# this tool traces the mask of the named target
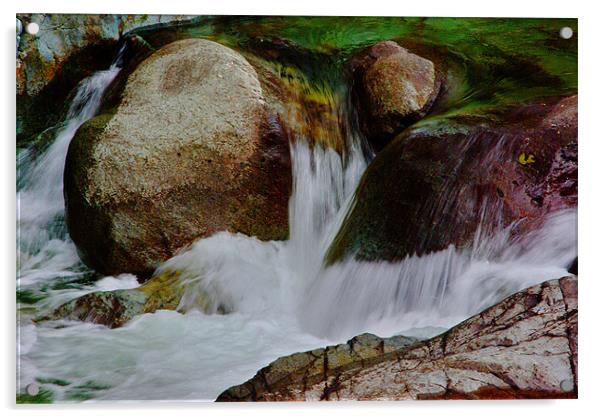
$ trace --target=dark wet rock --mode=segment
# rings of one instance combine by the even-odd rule
[[[376,149],[380,149],[400,131],[425,115],[433,103],[439,91],[440,85],[433,62],[411,52],[392,41],[385,41],[369,47],[352,57],[349,63],[353,78],[353,90],[358,99],[358,109],[361,128]]]
[[[179,280],[179,273],[168,271],[153,278],[140,287],[133,289],[129,289],[110,291],[105,291],[89,293],[66,303],[57,308],[51,315],[36,320],[39,322],[48,320],[67,319],[89,322],[103,325],[113,328],[121,327],[136,316],[145,313],[151,313],[161,309],[168,310],[177,310],[184,291]]]
[[[578,258],[576,257],[571,264],[568,269],[568,272],[572,274],[577,275],[578,273]]]
[[[330,367],[331,361],[338,366],[336,353],[341,351],[345,360],[349,359],[350,343],[281,358],[260,371],[248,382],[228,389],[218,397],[217,401],[382,400],[576,398],[578,390],[577,365],[577,277],[565,277],[528,288],[513,295],[434,338],[408,345],[406,340],[397,346],[399,337],[381,339],[372,336],[367,338],[374,342],[380,340],[376,346],[391,347],[378,353],[373,347],[369,351],[377,356],[355,358],[344,362],[342,367]]]
[[[559,101],[548,99],[517,109],[501,117],[450,119],[422,123],[400,135],[371,162],[359,185],[356,200],[330,250],[328,259],[331,263],[354,253],[357,259],[376,260],[398,260],[415,253],[420,254],[441,250],[452,244],[463,247],[471,245],[477,228],[481,227],[482,236],[490,235],[513,224],[512,237],[518,237],[538,227],[548,213],[577,206],[577,97],[572,96]]]
[[[115,49],[121,36],[135,29],[173,22],[189,20],[191,16],[145,15],[113,15],[55,14],[17,14],[24,27],[31,22],[39,23],[40,29],[38,34],[33,36],[23,31],[18,38],[16,69],[17,101],[17,138],[20,143],[26,142],[31,138],[59,121],[65,110],[56,104],[65,103],[70,92],[76,85],[78,81],[98,70],[107,68],[116,53]]]
[[[158,265],[195,240],[223,230],[239,232],[266,240],[286,238],[288,233],[288,202],[291,186],[291,175],[288,137],[279,120],[267,105],[255,69],[237,52],[211,41],[199,39],[189,39],[167,45],[144,60],[128,77],[122,92],[115,96],[116,107],[82,125],[71,142],[66,162],[65,179],[66,218],[70,233],[85,263],[103,274],[133,273],[147,278]]]
[[[95,292],[83,296],[58,308],[50,317],[39,319],[38,321],[54,319],[66,319],[84,321],[103,325],[113,328],[120,327],[137,315],[144,313],[144,304],[146,299],[144,294],[138,290],[134,289],[123,290],[107,292]]]

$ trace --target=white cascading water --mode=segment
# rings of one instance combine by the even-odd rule
[[[122,50],[108,70],[97,72],[79,83],[64,122],[57,127],[55,139],[45,152],[37,158],[33,156],[31,149],[24,150],[17,157],[18,176],[21,187],[17,194],[17,228],[19,285],[27,285],[39,280],[45,280],[74,274],[69,269],[80,263],[75,248],[67,237],[64,219],[63,174],[68,147],[71,140],[79,127],[96,114],[105,90],[120,71],[118,64]]]
[[[118,330],[81,322],[57,321],[35,324],[22,314],[19,329],[19,389],[36,380],[53,392],[55,400],[150,399],[172,400],[177,399],[212,400],[224,390],[251,378],[259,369],[280,356],[343,341],[365,331],[387,336],[399,333],[427,338],[461,321],[523,287],[567,274],[566,267],[576,255],[576,210],[554,213],[542,229],[518,241],[511,243],[505,230],[493,237],[480,237],[471,250],[451,248],[420,257],[410,257],[398,263],[357,261],[352,258],[326,268],[322,260],[353,199],[354,192],[367,163],[361,151],[360,137],[349,137],[345,157],[330,149],[309,145],[307,140],[298,137],[291,145],[294,185],[290,206],[290,241],[266,243],[245,235],[223,232],[196,242],[189,250],[168,260],[159,270],[176,269],[181,272],[186,290],[178,312],[164,311],[142,315]],[[79,263],[68,237],[49,239],[49,222],[62,212],[62,169],[69,141],[79,125],[94,114],[103,91],[119,69],[113,69],[83,81],[75,98],[73,108],[88,108],[85,115],[76,114],[45,154],[26,168],[26,184],[20,194],[21,261],[19,275],[21,288],[39,289],[41,283],[49,285],[62,274],[72,274]],[[138,286],[133,276],[107,277],[93,284],[47,291],[47,297],[36,305],[37,314],[87,292]],[[57,253],[47,249],[52,241],[55,247],[68,246],[71,259],[56,261]],[[36,252],[27,253],[27,245],[37,248]]]

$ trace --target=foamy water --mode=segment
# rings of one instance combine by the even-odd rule
[[[103,91],[119,70],[115,67],[82,81],[66,126],[43,155],[20,164],[24,170],[19,198],[19,289],[41,294],[45,298],[31,305],[23,305],[19,320],[18,390],[37,380],[43,388],[52,391],[55,401],[174,399],[212,400],[224,390],[251,378],[258,370],[280,356],[341,342],[364,331],[384,336],[399,334],[431,337],[522,288],[549,279],[561,277],[576,254],[576,210],[554,213],[542,229],[518,241],[510,241],[507,231],[498,231],[495,235],[479,237],[472,249],[449,249],[419,257],[410,257],[398,263],[356,261],[352,257],[325,268],[323,258],[353,199],[357,184],[368,163],[361,151],[361,137],[348,137],[345,156],[298,137],[291,145],[294,186],[290,206],[290,241],[266,243],[245,235],[223,232],[196,242],[189,250],[167,261],[159,268],[180,270],[186,290],[178,312],[164,311],[141,315],[120,329],[73,321],[57,321],[35,324],[30,319],[86,292],[138,287],[137,279],[131,274],[86,281],[91,272],[80,263],[75,248],[64,231],[62,192],[62,170],[69,142],[78,126],[96,113]],[[201,312],[197,303],[199,294],[211,303]]]

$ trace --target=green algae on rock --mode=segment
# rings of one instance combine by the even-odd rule
[[[575,94],[577,90],[577,69],[576,65],[578,25],[576,19],[538,19],[397,17],[214,16],[205,16],[185,25],[174,25],[152,30],[141,28],[131,32],[142,35],[155,49],[179,39],[194,38],[205,38],[224,44],[246,55],[250,54],[297,69],[315,85],[325,83],[335,90],[343,82],[346,65],[352,57],[367,48],[384,41],[393,41],[409,50],[434,62],[436,67],[454,67],[453,77],[446,73],[440,77],[447,78],[444,95],[453,90],[453,95],[437,105],[436,113],[440,115],[452,112],[456,115],[486,114],[493,109],[510,107],[526,103],[542,96],[561,96]],[[573,28],[574,36],[568,40],[559,39],[558,32],[564,25]]]
[[[576,19],[546,19],[371,17],[236,16],[52,15],[44,20],[41,15],[19,14],[25,24],[36,17],[42,24],[42,30],[49,38],[38,41],[26,34],[21,37],[20,54],[17,67],[18,91],[18,135],[20,140],[40,132],[58,121],[58,115],[49,111],[56,102],[62,103],[78,79],[107,64],[119,36],[126,33],[139,34],[157,49],[173,41],[189,38],[204,38],[213,40],[241,51],[250,50],[257,52],[255,45],[279,43],[280,59],[290,50],[300,59],[293,59],[294,65],[313,76],[326,77],[359,50],[383,41],[394,40],[401,44],[447,49],[448,58],[467,66],[466,81],[469,87],[464,97],[455,102],[456,112],[473,112],[479,108],[514,105],[542,95],[564,95],[576,92],[577,78],[576,62],[578,26]],[[570,25],[575,35],[569,40],[558,39],[558,29]],[[316,65],[311,56],[327,57],[328,66]],[[56,31],[65,40],[51,39]],[[64,55],[73,52],[74,59],[65,60]],[[76,32],[83,28],[89,35],[81,36]],[[66,49],[59,48],[57,42],[67,45]],[[91,46],[89,50],[82,49],[83,44]],[[62,69],[63,61],[70,69]],[[28,99],[35,98],[36,104]],[[307,53],[298,54],[301,49]],[[49,83],[55,87],[45,87]]]

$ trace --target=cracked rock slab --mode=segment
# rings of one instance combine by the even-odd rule
[[[345,344],[293,355],[281,358],[258,372],[256,376],[244,384],[230,388],[218,397],[218,401],[376,400],[577,398],[577,277],[571,276],[530,287],[511,296],[434,338],[424,341],[411,341],[403,337],[379,338],[366,333]],[[355,339],[369,339],[359,351],[354,343]],[[345,353],[340,358],[336,353]]]

